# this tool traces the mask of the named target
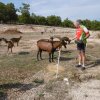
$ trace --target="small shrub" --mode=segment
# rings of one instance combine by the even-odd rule
[[[38,79],[38,78],[33,81],[34,82],[39,84],[43,84],[44,83],[44,79]]]

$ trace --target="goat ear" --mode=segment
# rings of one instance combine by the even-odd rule
[[[55,38],[52,36],[49,38],[52,40]]]

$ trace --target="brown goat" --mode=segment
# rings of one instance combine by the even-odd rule
[[[47,40],[43,39],[42,39],[38,41],[37,42],[38,51],[37,56],[37,60],[39,60],[39,54],[40,56],[41,61],[42,59],[42,51],[45,51],[49,53],[49,62],[51,62],[51,58],[53,63],[53,57],[54,53],[58,47],[60,49],[65,42],[64,41],[64,40],[58,41],[54,41],[52,40],[54,39],[50,40],[45,39]],[[52,58],[51,56],[52,54]]]
[[[6,40],[8,39],[3,38],[4,42],[7,44],[8,48],[8,53],[10,48],[11,50],[11,54],[12,52],[12,48],[14,47],[14,43],[11,41]]]
[[[21,35],[19,38],[13,38],[9,39],[14,43],[17,43],[17,47],[20,40],[22,37]]]

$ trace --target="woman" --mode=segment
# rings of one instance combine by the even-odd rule
[[[76,31],[75,38],[74,38],[76,45],[77,43],[78,57],[78,61],[79,61],[78,65],[75,66],[78,67],[82,67],[82,70],[85,70],[85,52],[87,40],[89,38],[90,34],[88,29],[83,25],[82,25],[80,20],[78,20],[74,22],[74,26],[76,27]]]

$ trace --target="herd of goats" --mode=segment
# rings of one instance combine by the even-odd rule
[[[17,47],[20,40],[21,40],[22,36],[18,37],[20,38],[12,38],[9,40],[8,40],[5,38],[0,38],[0,45],[2,40],[3,41],[7,44],[8,50],[8,52],[10,48],[11,50],[11,54],[12,52],[12,48],[14,47],[14,43],[17,43]]]
[[[50,37],[50,39],[41,39],[37,41],[37,49],[38,47],[37,56],[37,60],[41,59],[42,61],[42,51],[44,51],[48,52],[49,56],[49,62],[53,62],[53,60],[54,52],[58,49],[60,49],[63,45],[66,49],[66,45],[72,41],[67,37],[62,37],[52,36],[54,37]],[[11,54],[12,52],[12,48],[13,48],[15,43],[17,43],[17,47],[20,40],[21,40],[22,36],[18,37],[20,38],[12,38],[9,40],[8,40],[5,38],[0,38],[0,42],[3,41],[7,44],[8,50],[8,52],[10,48],[11,50]],[[56,41],[53,39],[58,38],[59,40],[60,41]]]

